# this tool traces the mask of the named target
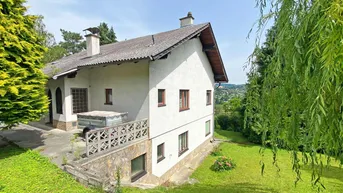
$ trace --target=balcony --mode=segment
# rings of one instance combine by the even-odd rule
[[[148,118],[129,122],[109,127],[95,129],[90,131],[86,133],[86,153],[87,157],[99,155],[108,152],[124,147],[128,146],[139,141],[144,140],[148,138]]]

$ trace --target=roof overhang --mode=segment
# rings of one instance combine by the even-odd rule
[[[153,61],[161,58],[172,51],[174,49],[185,42],[195,37],[199,37],[203,47],[203,50],[206,54],[211,65],[212,70],[214,74],[214,78],[215,82],[221,82],[226,83],[229,81],[227,76],[223,62],[217,44],[217,43],[211,26],[209,22],[207,25],[190,35],[176,44],[172,46],[168,49],[152,57]]]
[[[77,71],[79,70],[76,68],[69,70],[55,75],[51,77],[53,78],[52,79],[56,80],[57,79],[60,77],[62,77]]]
[[[203,50],[206,54],[208,58],[212,68],[214,74],[214,78],[216,82],[223,82],[227,83],[229,80],[226,73],[225,67],[223,63],[217,43],[210,23],[209,23],[207,28],[203,30],[200,34],[200,39],[203,46]]]

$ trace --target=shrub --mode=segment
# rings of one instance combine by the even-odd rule
[[[216,119],[216,124],[218,124],[219,125],[221,129],[226,130],[234,131],[237,132],[241,132],[243,127],[243,117],[237,113],[235,112],[229,115],[223,114],[217,116]]]
[[[214,147],[213,151],[211,153],[212,156],[222,156],[223,155],[221,151],[223,150],[218,147],[220,146],[215,146],[217,147]]]
[[[237,132],[241,132],[243,127],[243,115],[242,117],[239,113],[235,112],[231,114],[230,113],[229,120],[229,130],[231,130]]]
[[[231,158],[228,158],[224,156],[220,156],[214,163],[211,168],[213,170],[217,172],[231,170],[235,168],[236,166],[236,165]]]
[[[224,114],[222,114],[218,116],[217,119],[217,123],[219,124],[220,128],[224,130],[228,130],[229,129],[230,121],[229,116]]]

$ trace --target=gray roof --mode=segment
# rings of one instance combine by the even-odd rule
[[[168,53],[175,47],[179,45],[185,41],[193,37],[209,26],[209,23],[203,23],[205,24],[192,25],[169,31],[141,37],[100,46],[100,54],[91,57],[87,57],[87,51],[85,50],[80,52],[63,58],[53,62],[46,66],[43,70],[45,74],[51,75],[57,68],[59,74],[80,67],[84,66],[101,64],[134,60],[147,59],[157,59]],[[153,37],[154,39],[154,45],[153,42]]]

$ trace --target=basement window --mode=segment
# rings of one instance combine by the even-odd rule
[[[146,170],[146,154],[144,154],[132,160],[131,161],[131,182],[133,182],[137,180],[143,176],[147,173]]]
[[[157,163],[158,163],[164,159],[165,158],[164,153],[164,143],[163,143],[157,146]]]
[[[180,156],[185,152],[188,150],[188,132],[189,131],[185,132],[179,135],[178,140],[179,146],[178,148],[179,152],[179,156]]]
[[[206,120],[205,127],[205,134],[206,132],[205,136],[208,136],[211,132],[211,131],[210,127],[211,129],[210,124],[210,120],[208,120],[207,122]]]

